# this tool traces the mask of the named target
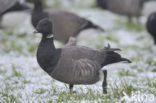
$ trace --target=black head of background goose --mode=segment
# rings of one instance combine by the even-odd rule
[[[33,0],[34,4],[34,7],[32,11],[31,21],[33,26],[36,27],[39,21],[44,18],[48,17],[48,13],[44,12],[43,10],[42,1],[40,0]]]

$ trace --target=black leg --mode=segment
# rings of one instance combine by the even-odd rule
[[[73,93],[73,85],[71,84],[69,84],[70,93]]]
[[[132,21],[132,17],[130,16],[128,16],[128,23],[131,23]]]
[[[102,86],[103,88],[103,94],[107,94],[107,70],[103,70],[104,78]]]

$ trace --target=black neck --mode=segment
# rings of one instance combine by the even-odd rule
[[[43,7],[42,6],[42,1],[40,0],[34,0],[34,11],[42,11]]]
[[[49,17],[48,16],[48,14],[47,13],[43,11],[42,4],[41,0],[35,0],[34,3],[34,8],[32,12],[31,20],[34,27],[36,27],[38,23],[41,19]]]
[[[108,0],[97,0],[97,2],[98,6],[104,9],[108,9]]]
[[[48,33],[47,35],[43,34],[42,37],[40,44],[43,45],[41,44],[45,44],[48,43],[52,45],[48,45],[51,49],[55,49],[53,37],[49,38],[47,37]]]
[[[42,69],[44,69],[44,72],[45,70],[48,74],[52,73],[52,72],[54,69],[59,59],[59,58],[61,51],[60,49],[56,49],[53,42],[53,37],[51,38],[47,38],[44,36],[43,36],[38,48],[37,55],[37,60]]]

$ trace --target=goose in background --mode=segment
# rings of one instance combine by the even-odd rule
[[[0,0],[0,28],[12,28],[22,23],[29,17],[30,13],[30,9],[27,5],[24,0]]]
[[[55,37],[55,39],[62,42],[62,43],[66,43],[68,41],[69,37],[76,37],[81,31],[92,28],[93,29],[97,29],[102,31],[103,33],[104,29],[103,28],[95,24],[89,20],[88,20],[77,15],[73,13],[67,11],[61,10],[48,9],[44,10],[42,6],[42,0],[34,0],[34,8],[32,12],[32,14],[31,21],[34,27],[36,27],[39,21],[44,18],[47,17],[53,22],[53,30]]]
[[[156,44],[156,12],[154,12],[151,14],[150,15],[147,20],[146,25],[147,30],[149,33],[150,35],[151,33],[152,38],[153,36],[154,44]]]
[[[143,7],[144,3],[151,1],[156,1],[154,0],[96,0],[96,2],[98,6],[99,7],[103,9],[108,10],[115,13],[129,17],[128,18],[130,22],[132,18],[132,17],[136,17],[138,19],[142,14]]]
[[[0,16],[1,16],[8,12],[15,11],[19,11],[29,9],[29,7],[28,6],[24,4],[24,0],[0,0]]]

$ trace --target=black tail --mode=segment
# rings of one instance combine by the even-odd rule
[[[99,30],[103,32],[105,31],[103,28],[98,25],[95,24],[88,20],[87,21],[81,28],[80,31],[87,29],[91,29],[90,28]]]
[[[1,16],[8,12],[15,11],[19,11],[31,9],[26,5],[24,4],[20,4],[18,1],[17,3],[14,4],[16,5],[14,5],[10,8],[0,14],[0,16]]]
[[[120,54],[115,52],[116,51],[120,51],[120,49],[116,48],[110,48],[110,46],[109,44],[107,48],[106,46],[103,50],[103,52],[105,56],[104,57],[104,61],[102,65],[103,66],[110,64],[121,62],[126,63],[131,63],[131,61],[129,59],[121,57],[121,55]]]
[[[156,0],[142,0],[142,2],[145,2],[156,1]]]

